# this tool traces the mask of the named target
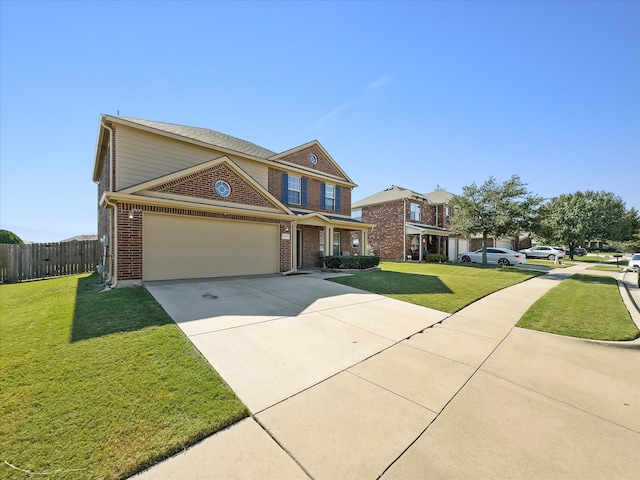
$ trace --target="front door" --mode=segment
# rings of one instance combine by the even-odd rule
[[[297,268],[301,268],[303,267],[302,262],[302,230],[297,228],[296,233],[296,266]]]
[[[341,253],[340,246],[341,248],[340,239],[340,232],[338,232],[334,231],[333,236],[333,255],[341,255]]]

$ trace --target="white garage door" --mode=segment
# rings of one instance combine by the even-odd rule
[[[152,280],[195,278],[275,273],[279,271],[279,227],[273,224],[245,222],[152,214],[145,213],[143,221],[143,280]]]

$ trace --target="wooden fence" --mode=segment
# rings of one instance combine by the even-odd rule
[[[0,283],[14,283],[26,280],[69,275],[94,271],[100,262],[101,252],[100,243],[97,239],[87,241],[74,241],[54,243],[14,245],[10,244],[0,244]]]

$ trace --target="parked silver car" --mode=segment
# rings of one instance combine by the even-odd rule
[[[629,261],[628,264],[628,268],[632,270],[636,271],[640,270],[640,253],[634,253],[632,257]]]
[[[504,266],[514,265],[526,263],[526,256],[520,253],[504,248],[487,247],[487,263],[492,263]],[[469,262],[478,263],[482,263],[482,248],[473,252],[465,252],[458,255],[458,261],[464,263]]]
[[[559,247],[547,246],[537,246],[526,249],[519,250],[519,252],[525,254],[527,258],[536,258],[547,259],[553,261],[558,257],[564,257],[565,251]]]

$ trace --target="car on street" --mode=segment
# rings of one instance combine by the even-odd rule
[[[518,252],[505,248],[487,247],[487,263],[497,264],[503,266],[517,265],[526,263],[526,256]],[[458,261],[465,263],[482,263],[482,249],[479,249],[473,252],[465,252],[458,255]]]
[[[628,262],[628,268],[632,270],[636,271],[640,270],[640,253],[634,253],[630,260]]]
[[[573,251],[574,256],[586,256],[587,254],[587,252],[585,248],[580,247],[576,247]],[[570,255],[571,253],[569,249],[566,249],[565,252],[566,255]]]
[[[560,247],[546,246],[537,246],[526,249],[519,250],[519,253],[525,254],[526,258],[530,258],[547,259],[553,261],[558,257],[564,257],[565,253],[564,249]]]

